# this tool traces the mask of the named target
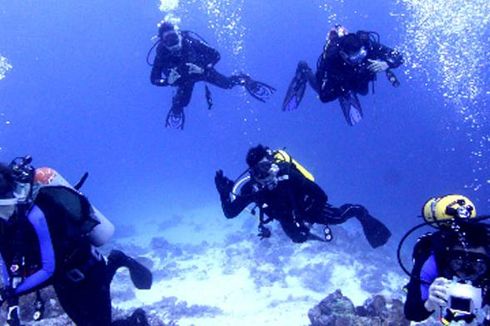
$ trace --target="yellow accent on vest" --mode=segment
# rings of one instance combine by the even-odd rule
[[[314,176],[304,167],[294,159],[292,159],[290,155],[283,150],[277,150],[275,151],[274,152],[274,159],[278,162],[285,162],[294,164],[294,165],[299,172],[306,178],[313,182],[315,181]]]

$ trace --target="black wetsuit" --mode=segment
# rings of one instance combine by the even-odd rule
[[[228,89],[244,83],[244,75],[233,75],[229,77],[223,75],[215,70],[214,66],[220,59],[220,55],[218,51],[212,48],[204,42],[196,38],[192,37],[192,33],[183,31],[185,32],[180,32],[182,36],[182,46],[181,50],[175,53],[170,52],[162,43],[158,45],[151,73],[151,83],[157,86],[177,86],[177,91],[173,98],[170,112],[177,115],[182,115],[185,107],[189,104],[195,83],[201,81],[205,81],[221,88]],[[167,78],[173,68],[181,77],[177,79],[174,83],[169,84]],[[191,63],[199,67],[204,69],[204,73],[189,73],[189,67],[186,63]]]
[[[396,68],[403,63],[402,57],[400,53],[373,40],[368,32],[359,31],[356,34],[361,41],[367,52],[366,58],[359,64],[355,65],[351,65],[345,62],[340,54],[341,49],[340,44],[341,38],[335,38],[330,41],[325,51],[318,60],[316,74],[306,65],[298,66],[298,69],[303,69],[311,86],[319,95],[321,102],[330,102],[342,96],[351,91],[361,95],[367,95],[369,88],[369,82],[375,80],[377,74],[368,70],[369,60],[379,60],[387,62],[390,68]]]
[[[407,296],[404,307],[405,317],[409,320],[419,322],[423,321],[430,317],[433,312],[425,310],[424,305],[429,296],[429,287],[436,278],[441,277],[452,280],[455,275],[448,267],[450,256],[446,250],[453,245],[447,243],[447,233],[442,231],[438,231],[434,233],[429,233],[419,238],[414,248],[412,256],[414,263],[410,280],[406,287],[407,291]],[[490,275],[480,280],[473,281],[473,285],[483,289],[483,306],[490,303],[490,294],[488,290],[490,286]],[[490,325],[490,321],[485,321],[482,325]]]
[[[7,221],[0,220],[0,251],[7,267],[22,260],[20,273],[24,275],[34,274],[41,269],[46,269],[46,256],[46,252],[54,252],[54,267],[48,268],[48,278],[41,283],[29,288],[27,292],[37,290],[47,285],[53,285],[60,304],[70,318],[76,325],[91,326],[107,326],[112,325],[110,287],[111,281],[118,267],[110,261],[107,263],[91,244],[87,236],[82,235],[86,224],[82,225],[81,220],[74,221],[73,216],[68,216],[76,211],[89,213],[89,202],[82,198],[78,207],[75,201],[70,202],[73,206],[69,208],[61,207],[53,198],[40,193],[36,199],[34,208],[37,213],[36,219],[42,220],[40,224],[48,227],[37,227],[26,215],[19,212]],[[53,257],[50,253],[49,258]]]
[[[332,206],[327,203],[328,198],[324,191],[315,183],[305,177],[289,163],[279,163],[280,170],[277,176],[279,180],[277,186],[271,190],[264,188],[252,181],[244,185],[240,195],[232,202],[228,193],[221,194],[221,201],[224,214],[228,218],[234,218],[251,203],[256,203],[270,219],[278,220],[283,230],[293,242],[300,243],[313,238],[310,232],[308,224],[316,223],[325,225],[332,224],[339,224],[354,216],[361,218],[367,214],[366,209],[359,205],[346,204],[338,208]]]

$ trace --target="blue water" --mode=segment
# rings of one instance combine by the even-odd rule
[[[220,207],[213,180],[215,170],[221,168],[233,179],[245,169],[244,155],[250,146],[262,143],[274,148],[285,148],[314,174],[334,205],[350,202],[363,204],[394,231],[395,242],[408,227],[419,222],[420,207],[429,196],[461,192],[474,200],[480,213],[490,213],[488,162],[490,128],[488,124],[488,54],[481,54],[483,62],[457,85],[463,87],[476,77],[483,82],[475,86],[480,92],[472,99],[463,101],[465,113],[455,97],[444,97],[446,78],[436,72],[441,63],[431,55],[438,45],[430,42],[424,53],[417,50],[413,40],[407,39],[414,31],[410,24],[420,18],[406,4],[419,2],[353,1],[235,1],[183,2],[171,13],[181,19],[181,28],[195,31],[220,50],[222,58],[216,69],[226,74],[243,71],[276,87],[278,91],[269,103],[259,103],[238,88],[228,91],[212,87],[215,106],[208,112],[202,84],[196,86],[191,104],[186,109],[187,118],[185,131],[164,129],[164,119],[171,103],[172,89],[154,87],[149,81],[150,67],[144,62],[158,23],[168,12],[160,12],[156,1],[0,1],[0,55],[5,56],[13,67],[0,82],[0,161],[7,162],[16,156],[31,154],[36,166],[52,166],[74,183],[85,170],[91,174],[82,191],[116,224],[131,224],[149,218],[171,219],[173,215],[208,206]],[[401,48],[411,60],[396,72],[402,85],[396,90],[380,75],[374,93],[361,98],[365,116],[359,126],[349,127],[345,122],[337,102],[321,104],[309,88],[298,111],[281,113],[280,107],[288,84],[300,58],[314,66],[330,26],[340,21],[352,31],[361,29],[378,31],[384,44]],[[488,48],[488,8],[487,4],[480,6],[480,29],[470,46]],[[242,7],[234,28],[227,29],[227,16]],[[214,3],[225,14],[207,13],[203,8]],[[464,120],[474,114],[478,120],[472,124]],[[423,69],[414,69],[412,63],[420,63]],[[465,45],[464,53],[474,50]],[[450,52],[443,60],[452,60]],[[425,24],[436,24],[429,19]]]

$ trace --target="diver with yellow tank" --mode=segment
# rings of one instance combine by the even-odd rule
[[[407,291],[407,298],[404,309],[406,318],[413,321],[423,321],[435,313],[441,324],[448,325],[452,324],[463,325],[490,325],[489,297],[490,279],[490,225],[484,222],[489,216],[477,216],[475,206],[471,200],[464,196],[451,194],[446,196],[430,198],[423,206],[422,213],[425,222],[412,228],[401,240],[398,250],[398,257],[401,267],[410,277],[410,281],[406,287]],[[401,262],[400,253],[404,241],[416,230],[427,225],[435,227],[437,231],[427,233],[420,237],[414,247],[412,256],[413,266],[411,273]]]
[[[277,219],[286,234],[293,242],[300,243],[310,240],[331,241],[332,237],[331,231],[328,225],[341,224],[350,218],[355,217],[360,221],[367,239],[371,246],[375,248],[385,244],[392,234],[384,224],[370,215],[362,205],[345,204],[338,208],[327,203],[328,198],[324,191],[314,182],[314,177],[302,166],[283,150],[272,150],[265,146],[259,145],[249,150],[246,159],[249,168],[234,182],[225,176],[221,169],[216,172],[215,181],[216,187],[219,193],[224,213],[227,218],[234,218],[239,214],[249,205],[254,202],[259,211],[259,235],[261,239],[271,237],[271,232],[265,225]],[[316,223],[324,225],[324,235],[321,237],[310,232],[311,226]]]

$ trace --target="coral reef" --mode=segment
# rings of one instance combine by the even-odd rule
[[[309,310],[308,315],[312,326],[342,326],[347,325],[358,326],[377,326],[382,325],[391,326],[409,326],[410,322],[403,317],[403,304],[400,300],[395,299],[390,302],[384,297],[380,295],[376,295],[370,298],[361,306],[355,307],[351,300],[342,294],[341,290],[337,290],[329,295],[313,308]]]

